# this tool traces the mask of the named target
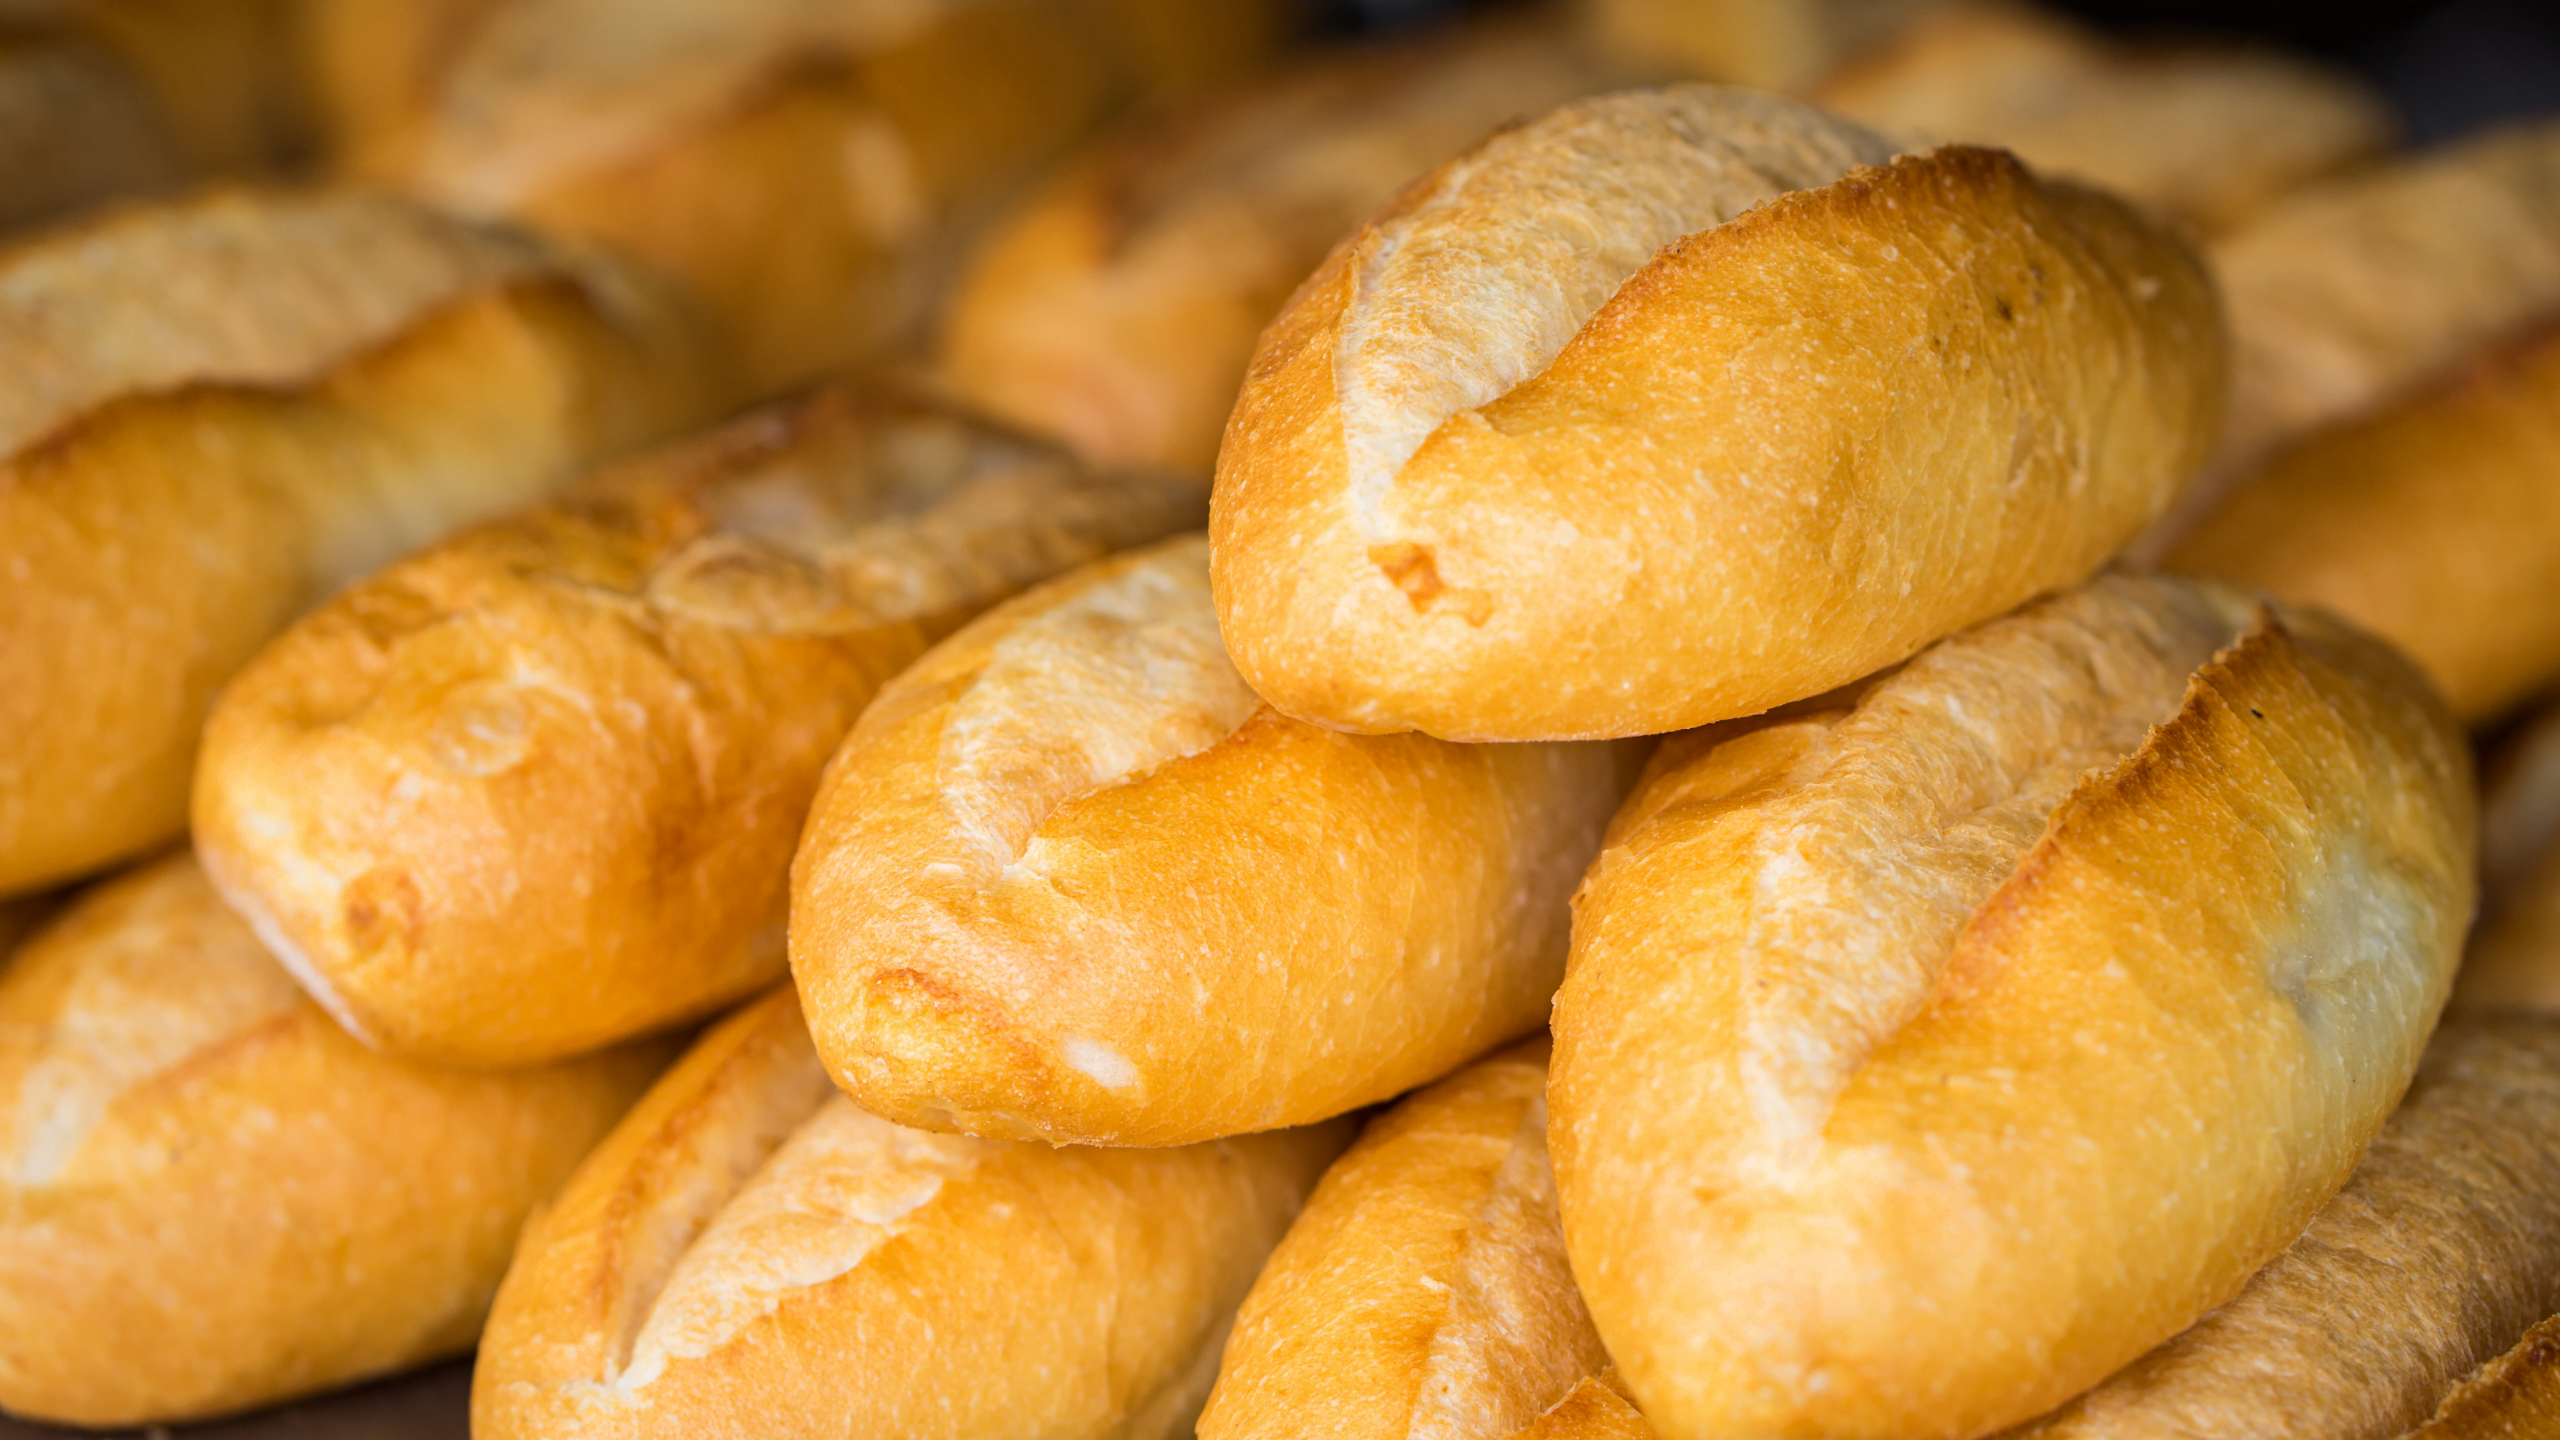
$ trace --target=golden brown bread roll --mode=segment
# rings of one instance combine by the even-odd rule
[[[1763,89],[1784,89],[1806,84],[1832,69],[1842,58],[1889,35],[1936,0],[1576,0],[1596,38],[1630,65]]]
[[[207,727],[194,808],[198,850],[218,884],[344,1025],[376,1044],[452,1063],[514,1065],[571,1054],[712,1010],[783,978],[788,866],[822,768],[876,689],[959,623],[1017,589],[1119,548],[1198,524],[1199,491],[1178,476],[1091,473],[1056,449],[880,387],[842,385],[601,476],[565,497],[461,533],[353,586],[277,640],[234,681]]]
[[[2010,1433],[2016,1440],[2249,1440],[2291,1434],[2334,1440],[2391,1440],[2428,1417],[2458,1382],[2538,1318],[2560,1309],[2560,1022],[2453,1020],[2437,1033],[2410,1091],[2346,1184],[2289,1248],[2260,1271],[2232,1301],[2051,1416]]]
[[[515,0],[476,24],[420,120],[360,162],[361,169],[468,213],[497,213],[620,250],[679,280],[715,320],[752,390],[762,394],[876,355],[913,334],[941,283],[953,243],[988,207],[1101,113],[1122,82],[1107,44],[1075,8],[1036,0],[862,0],[824,6],[793,0]]]
[[[1154,463],[1208,474],[1258,333],[1331,244],[1414,177],[1504,122],[1602,87],[1605,73],[1543,29],[1510,27],[1437,42],[1321,60],[1213,107],[1135,127],[1106,143],[1041,192],[990,238],[955,288],[939,337],[941,375],[972,403],[1070,443],[1098,463]]]
[[[1538,1027],[1561,971],[1569,897],[1641,749],[1598,745],[1463,747],[1418,736],[1350,737],[1284,718],[1258,701],[1220,649],[1203,542],[1194,536],[1086,568],[989,612],[889,684],[831,761],[794,862],[789,957],[820,1053],[840,1085],[867,1107],[904,1124],[1058,1143],[1168,1145],[1311,1122],[1394,1096]]]
[[[2201,263],[2169,232],[2096,193],[2038,182],[2004,155],[1958,148],[1891,160],[1883,141],[1794,102],[1701,85],[1583,101],[1496,137],[1423,181],[1342,245],[1265,335],[1226,436],[1211,513],[1220,620],[1240,672],[1282,712],[1345,729],[1493,740],[1641,735],[1754,712],[1844,683],[2044,590],[2081,579],[2166,505],[2208,442],[2220,389],[2218,318]]]
[[[2460,718],[2476,724],[2493,718],[2560,678],[2560,322],[2527,339],[2483,356],[2439,386],[2378,413],[2311,437],[2284,451],[2178,541],[2163,563],[2182,572],[2226,580],[2328,608],[2393,641],[2427,672]]]
[[[2560,1431],[2560,1314],[2534,1325],[2512,1349],[2483,1367],[2480,1372],[2449,1396],[2429,1423],[2410,1433],[2410,1440],[2536,1440]]]
[[[120,196],[168,187],[185,172],[144,84],[109,51],[78,36],[0,34],[0,228],[14,228]]]
[[[474,1384],[472,1434],[485,1440],[745,1434],[839,1440],[958,1440],[1033,1435],[1069,1440],[1156,1440],[1184,1433],[1209,1387],[1226,1329],[1255,1272],[1348,1134],[1343,1123],[1169,1150],[1058,1149],[911,1131],[867,1114],[830,1088],[787,986],[713,1028],[642,1101],[527,1232],[482,1342]]]
[[[366,1051],[309,1002],[180,854],[90,889],[13,957],[0,988],[0,1290],[0,1406],[20,1415],[96,1427],[161,1423],[236,1411],[412,1365],[471,1347],[524,1220],[646,1086],[670,1052],[650,1043],[545,1068],[484,1076],[438,1070]]]
[[[2450,981],[2473,892],[2473,806],[2463,737],[2412,668],[2379,643],[2311,613],[2255,614],[2241,596],[2173,578],[2112,575],[1953,638],[1853,692],[1666,743],[1578,896],[1574,955],[1556,1006],[1550,1132],[1573,1268],[1600,1333],[1652,1426],[1675,1438],[1777,1433],[1918,1440],[1972,1436],[2046,1412],[2199,1318],[2290,1243],[2345,1178],[2405,1087]]]
[[[2119,44],[2063,16],[2011,0],[1964,0],[1931,9],[1806,93],[1815,104],[1892,135],[2007,148],[2044,174],[2076,178],[2169,210],[2208,232],[2227,229],[2276,195],[2382,149],[2392,139],[2393,119],[2381,100],[2347,73],[2291,55],[2234,46],[2137,47]]]
[[[698,418],[708,400],[686,335],[608,272],[579,269],[517,235],[457,223],[387,199],[345,194],[223,194],[121,214],[0,253],[0,363],[15,379],[0,395],[0,643],[12,672],[0,692],[0,896],[82,874],[167,841],[182,829],[198,730],[215,691],[276,630],[331,589],[466,519],[524,501],[595,458]]]
[[[1202,1440],[1319,1434],[1353,1440],[1440,1436],[1504,1437],[1524,1428],[1608,1362],[1568,1270],[1545,1145],[1547,1039],[1540,1035],[1408,1097],[1370,1123],[1357,1145],[1331,1168],[1246,1298],[1198,1432]]]

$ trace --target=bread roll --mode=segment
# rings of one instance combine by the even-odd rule
[[[2461,719],[2476,723],[2494,718],[2560,678],[2560,322],[2526,341],[2482,357],[2440,387],[2377,414],[2317,435],[2285,451],[2183,537],[2164,562],[2174,569],[2238,583],[2328,608],[2396,643],[2428,673]]]
[[[2041,184],[2002,154],[1957,148],[1894,159],[1875,136],[1789,101],[1698,85],[1582,101],[1493,139],[1424,180],[1340,247],[1263,338],[1221,453],[1211,525],[1222,630],[1244,677],[1283,713],[1361,732],[1419,730],[1453,739],[1591,738],[1665,731],[1761,710],[1845,683],[1956,629],[2082,577],[2159,512],[2203,453],[2220,391],[2218,319],[2202,266],[2170,232],[2093,192]]]
[[[2058,14],[2009,0],[1966,0],[1933,8],[1808,92],[1814,103],[1888,134],[2009,148],[2041,173],[2079,179],[2164,208],[2208,232],[2226,230],[2280,193],[2381,150],[2392,139],[2393,119],[2380,98],[2346,72],[2286,54],[2234,46],[2140,48],[2115,42]]]
[[[982,616],[888,685],[830,763],[793,866],[790,956],[820,1054],[841,1087],[877,1114],[929,1129],[1064,1143],[1168,1145],[1311,1122],[1394,1096],[1538,1027],[1561,972],[1569,896],[1641,751],[1629,746],[1460,747],[1418,736],[1353,738],[1290,720],[1261,704],[1220,650],[1202,541],[1190,537],[1083,569]]]
[[[1164,1151],[1058,1149],[919,1133],[871,1116],[831,1090],[787,986],[712,1029],[591,1157],[552,1208],[528,1228],[479,1352],[471,1432],[481,1440],[727,1435],[934,1440],[1013,1436],[1146,1440],[1183,1434],[1207,1391],[1234,1307],[1348,1131],[1340,1124]]]
[[[2334,1440],[2390,1440],[2423,1421],[2468,1372],[2498,1354],[2532,1321],[2560,1309],[2560,1023],[2454,1021],[2438,1032],[2411,1089],[2348,1182],[2293,1245],[2257,1274],[2236,1298],[2052,1416],[2012,1433],[2015,1440],[2243,1440],[2291,1434]]]
[[[642,1090],[669,1053],[657,1045],[632,1046],[553,1067],[486,1076],[436,1070],[364,1050],[310,1004],[180,854],[88,890],[11,960],[0,991],[0,1335],[0,1406],[25,1417],[97,1427],[175,1422],[258,1406],[470,1349],[524,1219]]]
[[[1668,1436],[1969,1437],[2049,1411],[2205,1314],[2290,1243],[2340,1185],[2401,1094],[2448,987],[2474,890],[2468,750],[2421,678],[2384,646],[2312,613],[2254,613],[2241,596],[2175,579],[2112,575],[1951,639],[1854,692],[1669,742],[1624,811],[1577,901],[1574,956],[1556,1006],[1550,1130],[1572,1265],[1601,1335],[1652,1425]]]
[[[877,687],[979,609],[1070,566],[1199,523],[1201,496],[1177,477],[1090,473],[1054,449],[878,387],[838,386],[595,479],[567,496],[459,534],[352,587],[271,645],[231,686],[207,727],[195,807],[198,851],[226,893],[348,1029],[386,1047],[457,1064],[517,1065],[574,1053],[700,1014],[783,979],[788,866],[822,768]]]
[[[1371,1122],[1357,1145],[1332,1167],[1247,1297],[1199,1428],[1201,1440],[1320,1434],[1351,1440],[1429,1435],[1504,1437],[1530,1424],[1608,1362],[1568,1270],[1545,1145],[1547,1040],[1542,1036],[1489,1058],[1403,1101]]]
[[[1037,431],[1060,436],[1098,463],[1153,463],[1208,474],[1257,334],[1332,243],[1411,179],[1506,121],[1601,87],[1602,72],[1544,30],[1510,26],[1469,37],[1321,60],[1216,106],[1132,128],[1097,149],[1011,217],[978,253],[956,289],[939,339],[941,373],[960,395]]]
[[[2465,1011],[2509,1011],[2560,1017],[2560,707],[2554,707],[2521,729],[2491,756],[2483,789],[2482,862],[2484,904],[2454,991],[2453,1006]]]
[[[1074,8],[1041,0],[653,0],[518,0],[489,12],[452,63],[425,117],[359,167],[465,213],[501,214],[622,251],[679,280],[713,317],[751,388],[763,394],[876,355],[913,335],[940,286],[954,240],[1003,194],[1098,116],[1121,86],[1109,49]]]
[[[1575,0],[1599,41],[1632,65],[1764,89],[1785,89],[1809,83],[1833,68],[1843,57],[1885,38],[1937,0]]]
[[[221,194],[117,216],[0,253],[0,366],[17,379],[0,394],[0,644],[12,671],[0,694],[0,896],[77,876],[168,841],[182,829],[197,734],[214,693],[265,639],[331,589],[464,520],[529,499],[589,460],[697,418],[708,399],[686,338],[640,295],[604,272],[579,270],[517,235],[455,223],[386,199],[344,194]]]
[[[0,228],[12,229],[123,195],[140,193],[174,184],[184,172],[181,161],[143,83],[109,51],[75,36],[0,35]]]
[[[2428,1424],[2411,1433],[2411,1440],[2528,1440],[2560,1430],[2560,1315],[2537,1323],[2511,1350],[2490,1363],[2446,1400]]]

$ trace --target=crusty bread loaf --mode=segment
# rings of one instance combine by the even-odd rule
[[[1264,337],[1221,451],[1211,520],[1221,625],[1242,674],[1282,712],[1343,728],[1496,740],[1649,734],[1758,711],[1845,683],[1956,629],[2084,576],[2167,504],[2207,444],[2221,387],[2218,318],[2201,264],[2177,238],[2113,200],[2037,181],[2004,155],[1956,147],[1890,161],[1883,141],[1790,101],[1699,85],[1585,101],[1498,136],[1426,179],[1342,245]]]
[[[0,35],[0,227],[12,229],[121,195],[135,194],[175,184],[184,168],[143,83],[107,50],[76,36]]]
[[[881,353],[913,335],[943,280],[954,242],[1001,196],[1098,116],[1120,88],[1111,54],[1076,9],[1040,0],[647,0],[516,0],[491,11],[470,33],[419,122],[358,162],[362,170],[469,213],[496,213],[618,249],[679,280],[714,320],[753,391],[769,392]]]
[[[1550,1131],[1573,1267],[1601,1335],[1652,1425],[1676,1440],[1752,1433],[1956,1440],[2046,1412],[2198,1319],[2289,1244],[2347,1176],[2403,1090],[2448,987],[2473,893],[2473,806],[2463,737],[2415,671],[2381,644],[2312,614],[2253,614],[2239,595],[2167,577],[2110,576],[1953,638],[1852,693],[1667,742],[1577,898],[1575,953],[1556,1006]]]
[[[1202,1440],[1328,1435],[1346,1440],[1404,1440],[1413,1436],[1505,1437],[1529,1424],[1607,1362],[1568,1269],[1545,1145],[1547,1040],[1541,1035],[1410,1096],[1371,1122],[1356,1146],[1331,1168],[1246,1298],[1198,1431]]]
[[[2458,1011],[2512,1011],[2560,1017],[2560,707],[2552,707],[2518,730],[2490,756],[2485,768],[2482,811],[2482,909],[2451,1002]]]
[[[2429,1423],[2410,1433],[2410,1440],[2532,1440],[2560,1432],[2560,1314],[2534,1325],[2513,1348],[2484,1367],[2444,1402]]]
[[[14,379],[0,394],[0,645],[10,676],[0,688],[0,896],[79,875],[173,839],[183,826],[197,734],[214,692],[276,630],[335,586],[467,519],[526,500],[593,458],[696,419],[709,401],[686,336],[640,294],[605,272],[575,268],[522,237],[454,222],[387,199],[341,194],[221,194],[127,213],[0,252],[0,364]]]
[[[2291,55],[2236,46],[2138,47],[2116,42],[2061,16],[2014,0],[1959,0],[1930,10],[1807,92],[1813,103],[1894,136],[2008,148],[2043,174],[2079,179],[2167,209],[2207,232],[2226,230],[2278,194],[2381,150],[2392,138],[2393,120],[2383,102],[2349,73]]]
[[[2474,723],[2492,719],[2560,679],[2560,320],[2535,335],[2480,358],[2437,388],[2288,448],[2181,539],[2163,563],[2183,572],[2227,580],[2335,611],[2394,642],[2429,674],[2459,717]]]
[[[1323,59],[1218,104],[1138,126],[1106,142],[1009,218],[978,253],[955,290],[939,335],[940,372],[962,396],[1036,431],[1062,437],[1095,462],[1159,464],[1208,474],[1258,333],[1332,244],[1411,179],[1506,122],[1604,86],[1604,72],[1543,28],[1505,27],[1438,42]]]
[[[840,385],[596,478],[565,496],[461,533],[355,585],[279,638],[233,682],[206,728],[195,803],[196,847],[219,886],[346,1026],[384,1047],[453,1063],[512,1065],[572,1054],[714,1009],[783,978],[788,866],[822,768],[877,687],[973,614],[1022,587],[1119,548],[1199,524],[1201,495],[1177,476],[1089,473],[1059,450],[876,385]]]
[[[1655,1434],[1625,1391],[1622,1378],[1613,1366],[1583,1380],[1533,1422],[1515,1435],[1515,1440],[1652,1440]]]
[[[589,1159],[550,1210],[529,1227],[480,1348],[471,1429],[478,1439],[757,1436],[773,1440],[965,1440],[1032,1435],[1068,1440],[1162,1440],[1185,1432],[1210,1384],[1225,1331],[1255,1272],[1349,1132],[1344,1123],[1171,1150],[1060,1149],[915,1132],[873,1117],[830,1089],[787,986],[710,1030]]]
[[[888,685],[829,765],[793,867],[790,956],[819,1052],[842,1087],[876,1113],[925,1128],[1065,1143],[1167,1145],[1309,1122],[1388,1098],[1537,1028],[1561,972],[1569,896],[1640,752],[1626,746],[1460,747],[1420,736],[1350,737],[1284,718],[1260,703],[1221,651],[1202,541],[1191,537],[1086,568],[989,612]]]
[[[90,889],[15,955],[0,982],[0,1383],[0,1406],[21,1415],[96,1427],[195,1419],[320,1390],[470,1348],[525,1218],[644,1088],[670,1051],[643,1044],[547,1068],[484,1076],[436,1070],[364,1050],[308,1002],[181,854]]]
[[[1882,40],[1937,0],[1575,0],[1596,38],[1630,65],[1763,89],[1786,89],[1812,82],[1859,49]]]
[[[2426,1419],[2468,1373],[2503,1350],[2524,1327],[2560,1308],[2560,1021],[2453,1021],[2435,1035],[2414,1084],[2345,1186],[2293,1245],[2257,1274],[2236,1298],[2055,1414],[2012,1433],[2019,1440],[2250,1440],[2287,1434],[2327,1440],[2390,1440]]]

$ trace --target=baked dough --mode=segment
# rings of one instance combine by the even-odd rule
[[[2560,1314],[2534,1325],[2510,1351],[2490,1363],[2448,1399],[2428,1424],[2410,1433],[2410,1440],[2523,1440],[2553,1433],[2560,1425]]]
[[[2473,899],[2473,805],[2467,746],[2422,679],[2384,645],[2310,612],[2258,612],[2238,594],[2176,579],[2111,575],[1958,636],[1842,696],[1666,742],[1578,896],[1574,954],[1555,1008],[1550,1132],[1572,1265],[1599,1331],[1651,1424],[1676,1440],[1747,1433],[1960,1440],[2049,1411],[2203,1316],[2291,1242],[2343,1182],[2401,1094],[2446,994]]]
[[[2509,1011],[2560,1017],[2560,708],[2551,708],[2518,730],[2490,756],[2483,786],[2482,863],[2484,901],[2454,993],[2453,1006],[2465,1011]]]
[[[2200,260],[2168,230],[2110,198],[2037,180],[2005,155],[1956,147],[1896,159],[1876,136],[1791,101],[1698,85],[1581,101],[1496,137],[1421,181],[1340,247],[1264,337],[1221,451],[1211,524],[1221,626],[1241,674],[1282,712],[1344,729],[1494,741],[1665,732],[1792,702],[1896,662],[1935,638],[2086,575],[2166,507],[2209,443],[2221,389],[2219,317]]]

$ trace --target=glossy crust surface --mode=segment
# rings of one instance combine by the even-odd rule
[[[1495,1055],[1402,1101],[1370,1123],[1356,1146],[1330,1169],[1246,1299],[1198,1431],[1203,1440],[1323,1434],[1349,1440],[1438,1440],[1506,1436],[1531,1423],[1607,1362],[1568,1269],[1546,1149],[1546,1041],[1543,1036]]]
[[[458,534],[345,591],[276,640],[230,687],[206,730],[194,814],[199,853],[230,897],[350,1030],[388,1048],[459,1064],[521,1064],[578,1052],[712,1010],[783,977],[788,866],[823,766],[878,687],[975,612],[1027,585],[1123,547],[1197,525],[1203,507],[1195,486],[1173,476],[1092,473],[1053,448],[885,388],[844,384],[593,479],[566,496]]]
[[[2335,1440],[2390,1440],[2427,1418],[2463,1377],[2501,1352],[2525,1326],[2560,1309],[2560,1022],[2455,1020],[2437,1031],[2411,1089],[2345,1186],[2293,1245],[2257,1274],[2233,1300],[2048,1419],[2012,1432],[2018,1440],[2249,1440],[2270,1435],[2316,1435]]]
[[[183,826],[197,736],[215,692],[269,636],[331,589],[458,523],[531,498],[595,458],[698,418],[708,403],[687,335],[639,295],[602,273],[576,270],[527,241],[368,196],[220,194],[177,205],[137,209],[0,254],[0,366],[26,379],[0,395],[0,642],[12,674],[0,691],[0,895],[76,876],[173,839]]]
[[[638,1096],[672,1052],[652,1043],[504,1076],[440,1071],[371,1052],[350,1039],[299,992],[181,854],[90,889],[15,955],[0,986],[0,1354],[0,1405],[19,1415],[91,1426],[154,1425],[256,1407],[469,1349],[525,1219]]]
[[[1667,743],[1578,896],[1574,958],[1556,1006],[1551,1136],[1573,1266],[1601,1334],[1654,1427],[1680,1440],[1771,1432],[1957,1440],[2048,1411],[2195,1321],[2288,1245],[2341,1183],[2402,1093],[2448,988],[2473,900],[2473,811],[2467,747],[2420,677],[2381,644],[2310,614],[2254,615],[2239,596],[2171,578],[2108,577],[1953,638],[1856,692]]]
[[[1955,147],[1891,160],[1882,140],[1789,100],[1682,85],[1580,102],[1498,136],[1425,179],[1338,249],[1265,335],[1225,438],[1211,520],[1221,623],[1242,674],[1282,712],[1357,732],[1419,730],[1457,740],[1592,738],[1668,731],[1792,702],[1897,661],[1939,636],[2084,576],[2163,509],[2204,453],[2220,396],[2220,320],[2199,259],[2166,230],[2093,192],[2040,183],[2004,155]]]
[[[1208,1388],[1233,1310],[1349,1129],[1334,1125],[1168,1150],[1061,1149],[911,1131],[864,1113],[830,1087],[787,986],[714,1027],[634,1110],[527,1232],[483,1343],[474,1379],[473,1434],[485,1440],[575,1436],[953,1440],[1041,1434],[1067,1440],[1166,1440],[1184,1433]]]
[[[1569,896],[1621,792],[1629,747],[1558,745],[1465,747],[1417,736],[1349,737],[1284,718],[1261,704],[1221,651],[1202,541],[1190,537],[1083,569],[1004,605],[948,640],[887,687],[832,761],[794,862],[790,955],[820,1053],[841,1085],[873,1111],[926,1128],[1065,1143],[1165,1145],[1305,1123],[1388,1098],[1536,1028],[1561,971]]]
[[[2284,451],[2179,542],[2163,563],[2173,569],[2248,586],[2336,612],[2394,642],[2426,671],[2462,720],[2485,723],[2560,680],[2560,316],[2537,333],[2478,357],[2458,374],[2379,413],[2312,436]]]
[[[2429,1423],[2410,1433],[2410,1440],[2531,1440],[2560,1431],[2560,1314],[2532,1326],[2511,1350],[2490,1363],[2446,1400]]]

